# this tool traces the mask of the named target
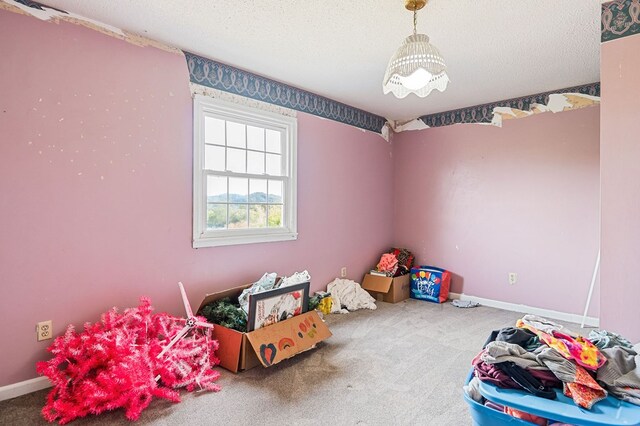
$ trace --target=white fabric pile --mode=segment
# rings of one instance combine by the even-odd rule
[[[327,291],[331,294],[332,304],[331,313],[346,313],[360,309],[367,309],[376,310],[375,300],[368,292],[361,288],[360,284],[352,280],[337,278],[327,285]],[[344,307],[345,309],[340,309]]]
[[[303,283],[311,281],[311,277],[308,271],[304,270],[303,272],[296,272],[292,275],[288,277],[284,277],[280,283],[279,288],[285,287],[289,286]]]
[[[265,273],[258,281],[254,282],[252,286],[242,291],[242,292],[238,299],[241,307],[248,314],[249,306],[249,295],[267,291],[273,289],[276,282],[277,277],[277,273],[273,273]]]
[[[311,277],[308,271],[306,270],[302,272],[296,272],[292,275],[288,277],[285,277],[279,281],[277,279],[277,273],[266,273],[257,281],[252,284],[252,286],[242,291],[242,292],[238,299],[241,307],[248,314],[249,306],[249,296],[253,294],[259,293],[277,288],[295,285],[311,281]]]

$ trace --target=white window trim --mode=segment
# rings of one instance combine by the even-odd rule
[[[193,248],[297,240],[297,229],[297,121],[295,117],[290,117],[201,95],[195,95],[193,111],[194,116],[193,155]],[[206,189],[205,180],[208,174],[204,167],[205,155],[204,132],[205,118],[207,114],[219,118],[226,118],[263,127],[282,130],[285,137],[283,153],[286,160],[283,169],[286,175],[284,180],[288,182],[283,191],[284,205],[284,228],[260,228],[206,231]],[[223,172],[227,175],[235,175],[231,172]],[[261,175],[262,179],[269,175]]]

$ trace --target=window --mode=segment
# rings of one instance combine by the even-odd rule
[[[194,145],[193,248],[203,247],[290,240],[297,239],[296,214],[296,158],[297,124],[294,118],[197,95],[194,100]]]

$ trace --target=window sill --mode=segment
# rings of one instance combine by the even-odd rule
[[[199,248],[225,246],[260,243],[298,240],[297,239],[298,234],[296,232],[284,231],[277,233],[240,235],[202,236],[193,240],[192,247],[195,248]]]

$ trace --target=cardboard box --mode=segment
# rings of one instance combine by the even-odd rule
[[[285,359],[290,358],[301,352],[311,349],[319,342],[326,339],[332,335],[326,324],[321,320],[316,311],[311,311],[248,333],[239,332],[216,324],[213,329],[213,338],[219,341],[219,348],[216,354],[220,360],[220,366],[235,373],[249,369],[261,364],[266,367],[276,364]],[[250,286],[245,285],[217,293],[207,294],[196,312],[200,312],[203,306],[213,301],[227,297],[237,298],[244,289]]]
[[[410,275],[408,274],[393,278],[384,276],[379,276],[370,274],[366,274],[363,279],[362,288],[368,291],[376,300],[391,303],[396,303],[409,298],[410,294]]]

